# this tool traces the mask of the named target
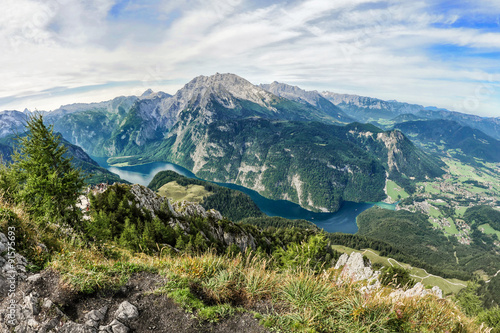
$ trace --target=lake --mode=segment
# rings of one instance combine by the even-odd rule
[[[319,227],[328,232],[334,232],[353,233],[357,232],[356,217],[362,212],[376,204],[389,209],[394,209],[395,205],[380,203],[366,203],[344,202],[340,210],[334,213],[317,213],[309,211],[292,202],[283,200],[273,200],[265,198],[255,191],[235,184],[221,183],[213,182],[219,185],[229,188],[238,190],[243,192],[250,196],[260,209],[266,214],[270,216],[278,216],[291,219],[304,219],[313,222]],[[147,186],[153,178],[155,174],[161,171],[168,170],[174,171],[186,177],[200,179],[187,169],[172,163],[166,162],[155,162],[141,165],[118,167],[109,166],[106,162],[106,158],[101,158],[91,157],[95,160],[103,167],[116,174],[127,181]]]

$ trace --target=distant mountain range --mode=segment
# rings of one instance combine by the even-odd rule
[[[410,191],[415,181],[443,174],[440,160],[423,152],[398,130],[383,131],[375,126],[354,121],[394,119],[411,120],[439,116],[459,119],[463,122],[470,118],[479,119],[475,124],[496,132],[496,118],[483,118],[444,111],[424,110],[422,106],[357,96],[310,91],[277,82],[257,86],[234,74],[216,74],[212,76],[200,76],[190,81],[173,96],[160,92],[147,91],[141,96],[118,97],[107,102],[69,105],[44,114],[47,121],[71,143],[80,147],[92,156],[108,157],[110,163],[135,164],[157,161],[170,161],[185,167],[203,179],[235,183],[255,190],[269,198],[290,200],[314,211],[336,211],[344,200],[359,201],[380,201],[386,196],[383,191],[387,176]],[[1,137],[22,128],[24,113],[13,111],[0,112]]]
[[[87,176],[86,183],[91,184],[122,182],[126,182],[117,175],[104,168],[100,167],[98,163],[93,160],[82,148],[69,142],[63,138],[61,141],[68,150],[64,156],[67,158],[72,158],[72,162],[74,166],[81,169]],[[14,135],[10,135],[0,139],[0,161],[7,162],[12,162],[12,157],[16,144]],[[20,137],[24,135],[24,133],[19,133]]]
[[[276,82],[271,83],[273,84],[259,85],[263,88],[280,96],[303,103],[308,103],[319,108],[331,108],[331,105],[336,106],[343,112],[338,115],[339,120],[346,122],[351,122],[350,118],[363,123],[386,121],[389,120],[395,122],[399,122],[407,120],[436,119],[443,119],[455,121],[462,125],[477,129],[494,138],[500,141],[500,117],[495,118],[489,117],[483,117],[461,113],[433,107],[426,107],[416,104],[412,104],[395,101],[386,101],[374,98],[355,95],[332,93],[334,92],[324,91],[320,93],[316,91],[307,91],[303,90],[298,87]],[[329,105],[325,102],[325,98],[331,104]]]
[[[479,130],[467,126],[463,126],[456,121],[437,119],[438,120],[411,121],[395,124],[394,127],[400,130],[404,133],[424,144],[431,145],[431,148],[445,150],[458,149],[467,156],[482,159],[488,162],[500,162],[500,141],[492,138]]]

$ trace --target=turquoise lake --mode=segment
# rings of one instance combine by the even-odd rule
[[[344,202],[340,210],[334,213],[317,213],[309,211],[292,202],[281,200],[274,200],[268,199],[262,196],[255,191],[238,185],[223,183],[216,183],[216,184],[241,191],[249,195],[252,199],[263,212],[270,216],[279,216],[291,219],[304,219],[313,222],[319,227],[328,232],[334,232],[353,233],[357,232],[356,217],[365,210],[375,205],[375,203],[366,203]],[[134,166],[118,167],[109,166],[106,162],[106,158],[99,158],[93,157],[101,166],[118,175],[122,178],[130,182],[147,186],[153,178],[155,174],[161,171],[168,170],[174,171],[187,177],[199,179],[190,171],[182,167],[172,163],[166,162],[157,162]],[[382,204],[376,203],[384,208],[394,209],[395,205]]]

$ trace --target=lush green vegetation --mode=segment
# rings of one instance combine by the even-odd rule
[[[391,285],[401,287],[410,288],[414,286],[416,282],[411,278],[409,270],[403,268],[399,266],[386,266],[382,268],[380,277],[379,278],[381,284],[386,286]]]
[[[241,220],[240,223],[245,224],[249,224],[254,225],[261,228],[267,228],[271,227],[276,228],[297,228],[312,229],[319,230],[319,228],[313,223],[309,221],[300,219],[292,220],[276,216],[265,216],[261,217],[249,217]]]
[[[487,223],[495,230],[500,231],[500,211],[497,210],[489,206],[473,206],[475,207],[468,208],[464,214],[464,218],[472,224],[479,225]]]
[[[365,236],[387,242],[400,252],[405,254],[409,258],[403,262],[412,263],[412,258],[416,258],[422,263],[413,265],[426,269],[430,272],[445,277],[454,277],[464,280],[470,279],[475,271],[483,269],[489,274],[494,274],[500,267],[497,255],[491,241],[487,243],[477,240],[468,246],[459,243],[455,237],[446,237],[440,231],[433,228],[426,215],[419,213],[412,213],[404,210],[394,211],[372,208],[362,213],[358,217],[359,234]],[[481,239],[489,236],[479,232]]]
[[[249,196],[240,191],[234,190],[201,180],[188,178],[171,171],[162,171],[157,173],[148,186],[152,190],[157,191],[164,185],[173,181],[177,182],[181,186],[198,185],[203,187],[210,195],[204,197],[199,203],[206,209],[213,209],[217,210],[224,216],[233,221],[239,221],[248,217],[259,217],[264,215]]]
[[[500,333],[500,308],[497,302],[493,307],[493,303],[490,303],[491,298],[484,288],[485,284],[483,280],[480,284],[470,282],[466,288],[462,289],[460,293],[455,298],[459,306],[463,309],[464,313],[470,316],[477,316],[479,322],[483,322],[488,326],[493,328],[492,333]],[[486,305],[487,309],[485,309],[483,305]]]
[[[62,137],[60,137],[60,143],[66,147],[66,151],[63,155],[64,158],[71,160],[71,164],[75,167],[81,170],[84,175],[85,173],[85,184],[92,184],[107,183],[112,184],[116,182],[128,183],[116,175],[101,167],[84,152],[83,149],[70,143]],[[14,149],[19,146],[19,140],[14,136],[10,136],[0,139],[0,161],[11,163],[14,152]],[[20,139],[26,138],[28,133],[20,135]],[[61,135],[56,133],[53,135]]]
[[[7,195],[12,198],[15,202],[27,204],[30,213],[34,216],[47,222],[67,223],[76,227],[79,214],[76,204],[79,193],[84,184],[84,179],[80,170],[74,168],[71,163],[71,159],[64,156],[67,151],[66,147],[61,144],[61,138],[53,132],[52,128],[44,125],[42,116],[34,115],[29,118],[26,135],[18,138],[19,149],[15,150],[12,158],[13,162],[7,168],[3,168],[2,178],[7,179],[10,184]]]
[[[394,125],[406,134],[415,134],[418,141],[439,151],[449,151],[453,149],[457,152],[456,157],[466,161],[473,161],[473,157],[479,158],[489,162],[500,162],[500,142],[477,129],[461,125],[455,121],[447,120],[428,120],[424,121],[408,121]],[[445,149],[439,149],[440,146]]]
[[[499,274],[491,278],[488,282],[480,281],[480,285],[476,293],[482,297],[483,305],[487,308],[496,307],[500,306],[500,272]]]

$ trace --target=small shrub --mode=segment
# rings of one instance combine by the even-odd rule
[[[398,287],[411,288],[417,283],[412,279],[408,270],[402,267],[398,266],[390,266],[382,268],[381,274],[379,278],[382,285],[387,286],[392,285],[390,286]]]

